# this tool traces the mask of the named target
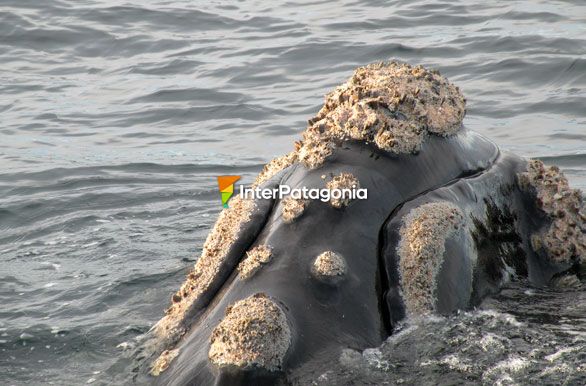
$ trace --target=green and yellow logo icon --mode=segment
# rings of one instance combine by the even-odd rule
[[[217,177],[219,189],[220,191],[222,204],[224,208],[228,208],[228,201],[234,193],[234,183],[240,179],[240,176],[219,176]]]

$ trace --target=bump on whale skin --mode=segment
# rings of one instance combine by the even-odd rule
[[[360,184],[358,180],[350,173],[342,173],[332,178],[326,185],[326,188],[330,190],[351,190],[360,189]],[[344,195],[339,198],[330,197],[330,204],[335,208],[340,208],[350,205],[350,198]]]
[[[311,272],[314,277],[325,282],[331,282],[333,283],[343,279],[347,272],[347,267],[345,259],[338,253],[331,251],[326,251],[317,256],[311,267]]]
[[[415,67],[395,62],[377,63],[358,68],[347,82],[337,88],[326,96],[324,105],[315,117],[309,120],[309,126],[303,135],[303,140],[299,143],[298,158],[306,167],[313,169],[321,166],[339,141],[350,139],[373,143],[380,149],[397,154],[417,152],[429,134],[448,136],[458,132],[465,114],[465,100],[459,89],[451,84],[437,72],[427,70],[420,66]]]
[[[150,374],[154,376],[158,376],[168,368],[170,364],[177,355],[179,350],[175,349],[176,350],[165,350],[154,362],[150,371]]]
[[[244,369],[255,368],[261,368],[271,371],[279,371],[291,342],[291,334],[287,321],[286,316],[279,306],[264,294],[260,293],[239,301],[228,307],[224,318],[212,332],[209,356],[212,363],[219,366],[233,366]]]
[[[586,209],[582,194],[579,190],[570,188],[567,179],[556,166],[546,167],[540,160],[531,160],[528,164],[525,172],[519,174],[519,183],[522,189],[533,197],[538,209],[550,220],[531,236],[532,246],[535,251],[545,256],[553,262],[560,264],[570,264],[577,263],[581,265],[586,265]]]
[[[282,202],[282,217],[285,222],[290,223],[294,222],[296,219],[302,215],[305,209],[308,204],[308,201],[303,199],[297,199],[290,197],[286,197]]]
[[[308,121],[309,125],[302,135],[303,140],[296,142],[294,151],[274,159],[266,165],[255,181],[254,186],[261,184],[278,172],[299,161],[311,170],[320,167],[340,143],[347,140],[356,140],[367,143],[375,143],[378,148],[396,154],[412,153],[418,151],[428,135],[448,136],[456,134],[461,128],[466,111],[465,100],[458,87],[451,84],[436,71],[430,71],[422,67],[396,62],[380,62],[358,68],[347,82],[337,88],[326,96],[324,104],[316,116]]]
[[[287,154],[273,159],[263,167],[263,170],[259,174],[253,183],[253,187],[258,187],[270,180],[276,176],[285,169],[297,162],[298,156],[296,151],[293,151]]]
[[[409,314],[421,315],[435,311],[435,297],[437,282],[437,277],[444,262],[445,245],[447,240],[457,232],[463,230],[464,220],[464,215],[459,208],[449,202],[433,202],[422,205],[411,210],[404,219],[404,223],[400,231],[400,241],[397,247],[400,258],[400,279],[403,296]]]
[[[390,61],[358,68],[348,81],[326,96],[324,105],[290,153],[269,161],[252,186],[275,187],[283,183],[293,188],[324,188],[324,182],[346,173],[368,191],[368,198],[337,207],[318,200],[292,210],[290,200],[256,200],[249,212],[247,204],[232,200],[217,222],[196,265],[196,269],[173,299],[174,305],[152,333],[153,355],[145,355],[149,363],[165,350],[176,350],[176,356],[158,377],[138,377],[139,381],[165,385],[274,385],[306,384],[349,347],[359,350],[379,345],[392,333],[394,326],[412,310],[418,311],[417,293],[424,289],[426,297],[419,310],[448,313],[477,304],[485,296],[497,292],[501,285],[517,276],[526,276],[534,283],[546,283],[566,268],[540,256],[531,246],[531,235],[542,228],[547,216],[539,217],[534,197],[521,190],[516,176],[527,171],[527,160],[500,151],[491,141],[462,127],[466,103],[459,90],[436,72]],[[220,349],[220,344],[241,335],[228,333],[255,327],[244,322],[232,330],[231,309],[261,292],[283,312],[291,337],[285,354],[277,362],[259,361],[260,366],[243,365],[234,355],[232,342]],[[415,218],[422,219],[428,207],[458,208],[458,231],[451,232],[449,220],[445,226],[439,214],[430,218],[438,237],[414,237],[415,242],[427,242],[422,254],[403,254],[414,263],[432,255],[424,275],[415,274],[415,265],[401,268],[400,243],[411,233],[400,229]],[[342,281],[328,282],[311,273],[317,258],[327,250],[342,256],[345,268]],[[246,257],[246,251],[261,245],[270,245],[273,258],[246,280],[241,279],[237,268]],[[246,357],[271,357],[271,348],[260,345]],[[216,360],[224,351],[229,361]],[[238,307],[238,314],[245,315],[247,309]],[[412,288],[411,298],[403,296]],[[234,320],[256,320],[252,317]]]
[[[242,279],[248,279],[254,275],[263,265],[268,264],[272,257],[272,248],[267,245],[257,245],[257,246],[247,252],[246,251],[246,256],[237,267],[239,274]]]

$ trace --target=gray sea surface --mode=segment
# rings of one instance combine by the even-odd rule
[[[581,0],[409,1],[216,1],[0,0],[0,385],[76,385],[113,383],[112,365],[157,321],[201,251],[201,246],[221,207],[215,177],[222,174],[241,175],[248,184],[270,158],[288,152],[311,116],[319,110],[325,93],[348,78],[355,67],[376,61],[394,59],[436,68],[462,89],[469,103],[465,125],[491,138],[504,149],[560,166],[574,187],[586,189],[586,2]],[[586,385],[586,306],[583,291],[543,289],[514,284],[478,309],[448,317],[410,321],[383,346],[364,352],[349,351],[315,384],[553,384]]]

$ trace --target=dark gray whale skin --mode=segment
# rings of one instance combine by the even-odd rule
[[[226,267],[227,279],[193,320],[186,321],[190,328],[177,345],[179,353],[164,373],[150,380],[159,385],[206,385],[299,384],[321,373],[328,362],[336,361],[344,348],[362,349],[379,345],[392,333],[393,324],[405,315],[401,299],[395,296],[397,283],[394,256],[394,213],[399,216],[412,205],[424,200],[440,199],[442,194],[456,200],[461,196],[468,208],[484,223],[485,204],[480,198],[492,199],[496,202],[510,201],[499,189],[506,191],[525,161],[512,156],[502,156],[495,144],[473,132],[464,130],[452,137],[429,136],[417,154],[393,155],[361,142],[350,141],[335,150],[322,167],[311,171],[296,163],[282,172],[280,183],[296,187],[323,187],[323,175],[332,176],[344,172],[352,173],[368,191],[368,200],[355,200],[347,207],[339,209],[319,200],[312,201],[298,220],[290,224],[281,219],[281,202],[262,206],[267,212],[267,220],[260,229],[245,228],[239,237],[251,243],[238,243],[238,250],[232,249],[231,254],[242,257],[249,248],[265,243],[273,247],[273,260],[247,281],[240,280],[235,269],[237,261]],[[221,321],[228,306],[236,301],[261,291],[277,300],[285,312],[291,329],[292,341],[280,373],[214,366],[208,358],[211,331]],[[311,277],[310,268],[316,256],[327,250],[335,251],[346,258],[348,269],[345,279],[335,284],[325,284]],[[475,278],[475,297],[480,298],[493,290],[492,276],[483,273],[481,267]],[[475,302],[468,300],[440,306],[440,311],[448,312],[456,307],[466,308]],[[450,277],[452,268],[448,263],[440,276]],[[442,288],[437,298],[442,299]]]

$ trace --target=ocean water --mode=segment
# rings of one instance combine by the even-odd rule
[[[203,241],[221,208],[214,176],[234,173],[250,183],[266,161],[289,150],[310,117],[320,108],[324,94],[349,77],[354,67],[376,61],[394,59],[436,68],[461,88],[469,101],[465,125],[493,139],[504,149],[560,165],[573,186],[586,189],[586,4],[583,0],[437,1],[188,1],[0,0],[0,385],[70,385],[110,383],[113,366],[160,317],[172,294],[198,257]],[[584,291],[543,289],[514,284],[478,309],[449,317],[407,322],[399,334],[380,347],[361,352],[348,351],[316,384],[479,384],[586,384],[586,308]]]

